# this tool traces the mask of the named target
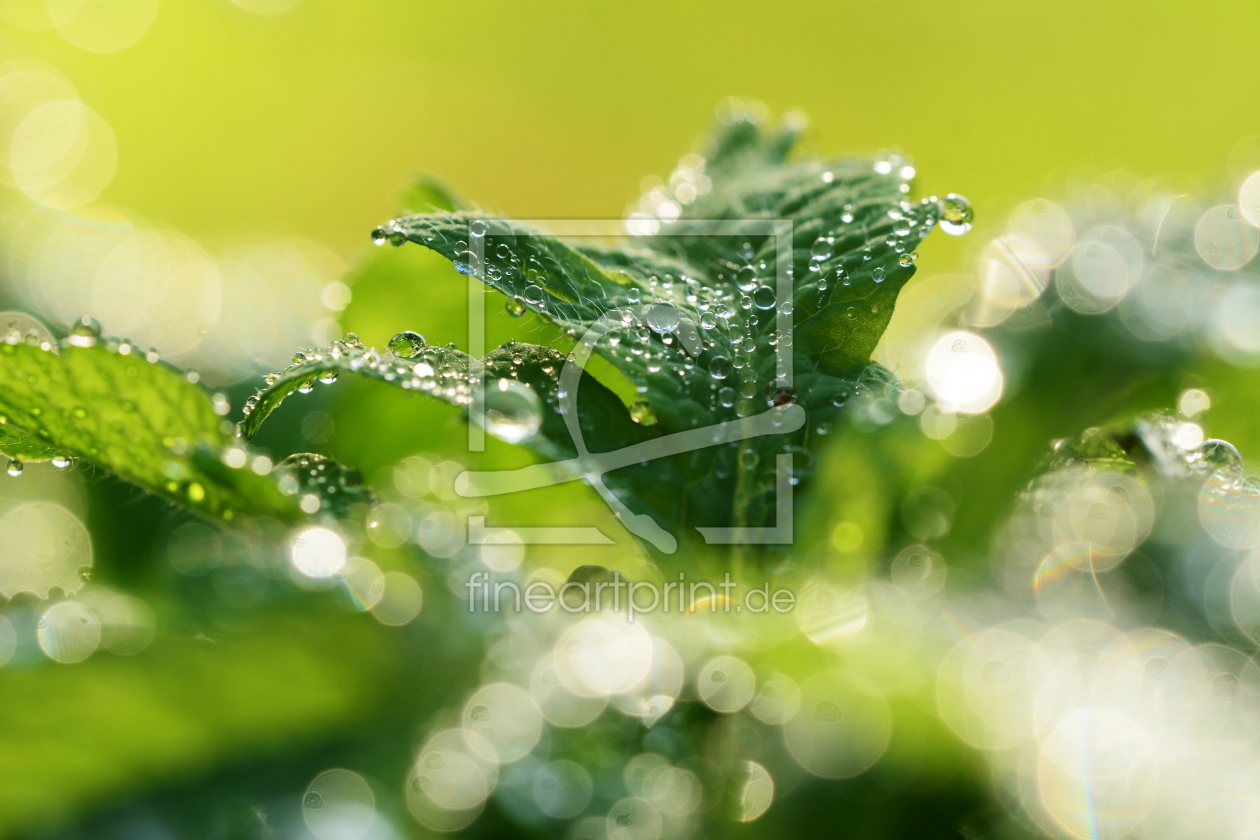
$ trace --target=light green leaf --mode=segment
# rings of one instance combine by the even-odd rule
[[[166,364],[149,362],[128,344],[111,341],[84,346],[64,345],[59,353],[24,344],[0,344],[0,426],[7,434],[1,447],[12,456],[65,454],[101,466],[117,475],[206,516],[230,519],[243,514],[267,515],[291,522],[301,516],[295,501],[280,493],[273,479],[243,467],[231,468],[221,458],[233,443],[229,424],[217,414],[208,393]]]

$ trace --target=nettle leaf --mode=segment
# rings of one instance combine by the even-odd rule
[[[455,348],[412,344],[418,337],[405,332],[391,342],[398,354],[366,347],[352,335],[321,350],[302,353],[301,358],[273,380],[267,389],[247,402],[241,433],[252,438],[265,420],[290,394],[311,391],[318,383],[331,384],[345,375],[356,375],[472,410],[477,378],[484,383],[485,428],[491,435],[531,450],[548,463],[562,465],[538,480],[542,482],[575,480],[582,475],[577,446],[564,420],[562,372],[568,356],[553,348],[509,341],[477,361]],[[657,432],[634,421],[617,395],[589,375],[579,377],[576,414],[581,439],[592,453],[621,450],[656,438]],[[687,485],[693,471],[680,472],[679,465],[655,463],[650,469],[636,465],[608,474],[606,486],[617,495],[640,500],[635,513],[650,516],[653,522],[680,524],[680,513],[673,508],[679,487]],[[659,505],[641,505],[644,499],[659,500]],[[300,474],[315,474],[304,463]],[[479,419],[484,413],[473,409],[471,416]]]
[[[0,343],[0,449],[11,458],[34,460],[53,457],[80,458],[206,516],[228,519],[241,515],[265,515],[292,522],[302,516],[295,501],[280,492],[274,479],[257,473],[242,463],[231,467],[224,459],[224,452],[235,447],[207,392],[170,366],[146,360],[145,355],[127,343],[79,336],[80,347],[67,342],[57,351],[21,343]]]
[[[473,378],[482,376],[486,385],[485,407],[489,415],[487,431],[496,436],[523,445],[551,460],[574,457],[575,449],[558,410],[559,376],[567,356],[554,348],[510,342],[487,354],[482,360],[473,360],[468,354],[451,347],[416,345],[406,347],[401,354],[365,347],[353,335],[322,350],[305,353],[260,394],[246,403],[247,413],[240,427],[245,438],[253,438],[268,415],[290,394],[337,381],[341,374],[349,373],[384,382],[461,407],[472,404]],[[580,384],[581,423],[589,441],[616,448],[645,439],[648,435],[629,418],[619,398],[595,380],[586,376]],[[500,389],[498,382],[523,384],[525,391],[507,384]]]
[[[914,168],[898,155],[847,161],[788,160],[799,126],[789,121],[773,133],[745,119],[728,126],[717,137],[709,160],[687,155],[664,185],[643,196],[639,210],[614,229],[552,233],[526,223],[494,219],[466,211],[403,216],[372,232],[376,244],[418,242],[452,260],[456,268],[505,294],[513,315],[529,309],[553,322],[577,342],[579,355],[599,354],[627,377],[641,398],[627,410],[606,396],[580,404],[580,425],[591,425],[590,452],[608,451],[638,439],[676,441],[669,436],[713,426],[709,445],[665,452],[646,465],[619,465],[614,472],[632,516],[648,515],[666,530],[695,527],[761,527],[775,523],[780,456],[790,456],[794,484],[807,475],[816,449],[853,396],[887,390],[892,379],[869,360],[891,317],[897,294],[914,273],[917,246],[942,217],[951,233],[970,227],[970,207],[959,198],[907,200]],[[249,435],[285,393],[352,362],[333,359],[289,371],[264,395],[245,426]],[[558,418],[551,418],[556,433],[544,430],[530,448],[553,460],[570,457],[574,448]],[[369,374],[407,386],[412,374],[377,355]],[[722,436],[732,423],[765,419],[774,429],[748,438]],[[455,378],[476,371],[472,362],[436,350]],[[530,384],[545,399],[557,389],[555,368]],[[434,385],[420,387],[450,401],[467,400],[467,393]],[[585,415],[593,410],[615,423],[589,424]],[[658,533],[648,539],[666,551],[674,550]]]

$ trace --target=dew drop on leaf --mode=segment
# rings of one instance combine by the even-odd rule
[[[68,340],[70,344],[79,347],[93,347],[100,338],[102,329],[100,322],[89,316],[84,316],[75,321],[70,330]]]
[[[651,425],[653,421],[653,415],[649,403],[645,400],[640,399],[631,404],[629,411],[631,417],[634,422],[646,425]]]
[[[413,331],[402,331],[391,338],[387,346],[389,352],[402,358],[411,358],[419,354],[427,345],[423,336]]]
[[[487,386],[484,403],[484,427],[492,436],[513,444],[529,440],[537,434],[542,424],[542,401],[531,387],[516,380],[504,378]],[[474,411],[474,419],[479,416]]]
[[[709,371],[713,379],[720,380],[726,379],[732,373],[732,365],[730,359],[723,355],[716,355],[709,361]]]
[[[672,333],[676,331],[680,323],[680,316],[676,307],[672,303],[664,302],[653,305],[649,310],[646,316],[646,322],[649,328],[658,333]]]
[[[505,310],[510,316],[519,318],[524,315],[527,310],[526,305],[520,300],[516,298],[508,298],[505,302]]]
[[[950,192],[940,203],[940,227],[946,233],[953,236],[963,235],[971,229],[974,215],[970,202],[964,197]]]

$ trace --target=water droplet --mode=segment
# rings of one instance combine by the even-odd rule
[[[523,296],[526,303],[537,306],[542,303],[544,296],[543,290],[540,286],[531,284],[525,287]]]
[[[758,284],[757,273],[755,268],[749,264],[739,269],[735,276],[735,282],[740,291],[747,292],[752,291]]]
[[[626,296],[627,302],[633,305],[638,305],[641,301],[641,290],[636,287],[631,287],[626,292]]]
[[[940,226],[947,234],[955,236],[963,235],[971,229],[974,215],[971,205],[966,198],[956,194],[950,193],[940,203]]]
[[[814,243],[811,249],[811,257],[813,261],[821,262],[831,258],[834,252],[834,239],[830,237],[819,237]]]
[[[676,331],[680,323],[680,315],[677,309],[672,303],[663,302],[653,305],[648,311],[645,319],[649,328],[658,333],[672,333]]]
[[[776,294],[774,289],[767,285],[762,285],[755,290],[752,297],[753,303],[758,309],[767,310],[773,308],[776,302]]]
[[[387,346],[389,352],[402,358],[411,358],[419,354],[427,345],[423,336],[413,331],[402,331],[391,338]]]
[[[399,247],[406,243],[407,239],[406,234],[400,230],[394,230],[389,232],[389,241],[392,246]]]
[[[520,443],[534,437],[541,427],[543,416],[542,401],[531,387],[517,380],[504,378],[486,387],[484,403],[484,428],[493,436],[509,443]]]
[[[481,219],[474,219],[469,221],[469,231],[470,237],[482,237],[487,233],[489,226],[485,220]]]
[[[1207,466],[1215,473],[1235,480],[1243,477],[1245,470],[1244,460],[1239,452],[1233,445],[1226,441],[1217,439],[1209,439],[1199,447],[1197,460]]]
[[[709,369],[711,377],[717,380],[723,380],[730,376],[732,369],[732,365],[730,359],[723,355],[714,355],[709,362]]]
[[[911,228],[909,221],[903,218],[894,222],[893,231],[896,236],[908,236],[910,232]]]
[[[767,400],[774,407],[778,407],[796,402],[796,390],[787,383],[786,380],[776,380],[766,386],[765,392]]]
[[[10,476],[16,477],[21,475],[25,465],[20,461],[16,459],[11,459],[8,464],[7,471]]]
[[[722,407],[729,408],[733,407],[736,401],[736,392],[731,387],[723,387],[718,390],[717,395],[718,402]]]
[[[331,384],[337,381],[338,377],[338,372],[335,368],[320,375],[319,380],[322,384]]]
[[[885,270],[881,267],[876,267],[872,272],[872,276],[875,283],[881,283],[885,278]]]
[[[375,245],[380,246],[384,245],[389,238],[389,232],[385,227],[378,226],[372,230],[371,235],[372,240]]]
[[[706,312],[701,315],[700,321],[700,325],[705,331],[716,329],[718,321],[717,316],[711,312]]]
[[[56,455],[50,460],[53,466],[58,469],[66,469],[72,462],[70,457],[63,455]]]
[[[71,345],[79,347],[91,347],[95,345],[101,336],[102,328],[100,323],[95,319],[85,315],[74,322],[70,330],[68,340]]]
[[[630,405],[629,412],[631,417],[634,422],[646,425],[650,425],[654,417],[649,404],[646,400],[639,399]]]
[[[527,307],[522,301],[516,298],[508,298],[505,302],[505,310],[511,317],[520,317],[526,313]]]

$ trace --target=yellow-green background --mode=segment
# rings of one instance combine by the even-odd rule
[[[708,126],[718,99],[731,94],[763,100],[775,112],[801,107],[810,115],[818,148],[830,154],[900,146],[917,160],[921,193],[956,191],[983,205],[997,195],[1032,195],[1052,173],[1091,155],[1106,155],[1144,177],[1201,178],[1222,170],[1233,144],[1258,130],[1260,5],[1246,1],[1194,9],[1178,3],[1025,2],[773,3],[404,2],[306,0],[275,18],[255,15],[222,0],[166,0],[142,40],[117,54],[94,55],[66,43],[55,30],[36,33],[5,27],[13,53],[50,62],[74,81],[84,102],[105,116],[119,141],[118,171],[101,199],[179,229],[207,245],[249,227],[302,233],[347,256],[367,242],[367,230],[393,213],[395,189],[409,169],[431,169],[488,209],[520,217],[620,216],[645,173],[663,174]]]
[[[812,140],[823,153],[869,152],[896,145],[917,160],[920,193],[967,194],[978,206],[981,230],[961,240],[934,237],[925,247],[920,269],[931,274],[961,266],[1007,198],[1053,193],[1064,172],[1088,157],[1188,186],[1216,182],[1238,140],[1260,131],[1260,6],[1254,2],[1186,7],[1182,3],[438,3],[304,0],[291,11],[269,19],[239,9],[226,0],[164,0],[153,26],[134,47],[109,55],[90,54],[66,43],[55,30],[34,33],[3,26],[0,47],[10,56],[52,63],[75,84],[83,102],[106,118],[118,141],[118,172],[100,200],[182,231],[212,250],[247,230],[322,241],[348,261],[368,247],[368,231],[397,210],[396,193],[410,171],[431,170],[488,210],[520,217],[619,217],[646,173],[664,174],[710,125],[715,102],[730,94],[763,100],[774,113],[800,108],[813,120]],[[402,751],[425,710],[385,694],[402,679],[432,691],[429,706],[461,691],[416,673],[416,660],[399,659],[382,632],[311,600],[248,628],[251,634],[211,652],[198,640],[166,638],[137,660],[97,658],[73,669],[52,665],[6,676],[8,763],[0,778],[0,833],[106,808],[112,801],[163,784],[208,776],[240,758],[280,749],[313,751],[350,722],[376,721]],[[1223,390],[1215,433],[1259,453],[1253,415]],[[399,454],[356,451],[353,442],[334,440],[338,455],[361,466]],[[112,531],[153,527],[139,516],[136,522],[91,522],[99,546]],[[1005,427],[1026,431],[1027,450],[1040,454],[1051,434],[1035,425]],[[464,295],[462,284],[416,290],[449,303]],[[193,626],[180,616],[161,615],[174,637]],[[436,323],[397,323],[429,333]],[[1009,494],[993,499],[986,512],[1009,503]],[[359,449],[390,449],[374,437]],[[399,310],[424,312],[423,301]]]

